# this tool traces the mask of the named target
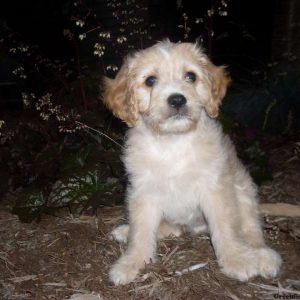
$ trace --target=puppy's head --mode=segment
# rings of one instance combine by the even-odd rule
[[[173,133],[186,132],[195,128],[203,110],[212,118],[218,117],[220,103],[224,96],[230,80],[226,73],[224,66],[217,67],[211,62],[198,45],[189,43],[183,43],[175,44],[168,41],[164,41],[156,44],[150,48],[140,51],[131,56],[127,57],[121,69],[114,80],[105,78],[105,86],[103,100],[115,115],[127,123],[131,127],[135,126],[140,118],[152,129],[160,133]]]

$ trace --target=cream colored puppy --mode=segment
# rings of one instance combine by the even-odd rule
[[[128,57],[114,80],[106,78],[103,100],[115,115],[127,123],[129,128],[123,160],[129,176],[130,183],[127,193],[127,201],[129,217],[129,225],[123,225],[115,229],[112,234],[118,241],[128,242],[127,250],[113,266],[109,274],[111,280],[116,284],[127,284],[133,280],[145,263],[155,259],[155,254],[157,239],[171,234],[180,235],[180,225],[188,225],[195,234],[206,229],[206,223],[211,236],[211,240],[220,266],[223,272],[233,278],[244,281],[254,276],[273,277],[277,275],[281,264],[281,257],[265,244],[259,219],[256,188],[247,171],[238,159],[234,148],[228,137],[223,134],[222,129],[215,119],[218,115],[219,105],[225,94],[229,79],[223,66],[219,67],[213,65],[198,45],[187,43],[174,44],[168,41],[164,41]]]

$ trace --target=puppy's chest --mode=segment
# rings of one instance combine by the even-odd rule
[[[167,180],[169,183],[180,184],[180,182],[192,182],[196,180],[198,181],[203,177],[216,172],[218,158],[216,146],[214,143],[202,142],[196,141],[190,138],[184,139],[175,139],[171,141],[163,141],[147,142],[147,140],[138,144],[134,144],[129,148],[127,150],[125,157],[125,164],[128,172],[131,174],[142,177],[147,176],[150,181],[154,180],[158,182],[166,183]]]

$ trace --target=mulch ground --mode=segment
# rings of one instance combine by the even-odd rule
[[[279,217],[264,217],[264,230],[267,243],[281,254],[284,262],[281,273],[278,278],[270,280],[259,278],[243,283],[228,278],[220,272],[208,235],[192,236],[187,234],[177,238],[170,237],[159,242],[158,251],[159,262],[148,265],[134,282],[125,286],[115,287],[108,279],[108,271],[112,263],[118,258],[125,247],[110,239],[109,233],[116,225],[124,223],[124,207],[98,207],[97,216],[82,216],[74,219],[67,210],[60,211],[58,216],[43,216],[40,223],[22,223],[3,205],[0,209],[0,299],[71,299],[75,300],[120,299],[278,299],[284,296],[288,299],[300,299],[300,218]],[[261,188],[262,202],[287,202],[300,205],[300,163],[299,152],[300,144],[293,142],[281,146],[271,152],[271,164],[273,168],[274,180]],[[191,272],[186,270],[192,266]]]

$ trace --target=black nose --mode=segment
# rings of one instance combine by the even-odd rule
[[[169,105],[174,108],[178,109],[180,108],[187,103],[187,101],[185,97],[181,94],[173,94],[169,96],[167,100]]]

